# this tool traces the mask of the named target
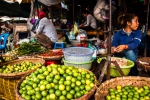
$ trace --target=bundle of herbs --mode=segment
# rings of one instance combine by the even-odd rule
[[[17,48],[18,52],[19,57],[20,56],[24,55],[28,55],[40,52],[40,51],[44,51],[46,49],[39,44],[39,43],[32,42],[26,43],[28,42],[24,42]]]

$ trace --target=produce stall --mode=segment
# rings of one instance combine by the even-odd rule
[[[18,47],[11,51],[6,53],[3,57],[7,56],[11,59],[5,59],[6,62],[1,62],[0,65],[0,99],[13,100],[60,100],[95,100],[150,100],[150,78],[137,76],[128,76],[130,69],[134,66],[133,62],[127,59],[123,58],[118,58],[112,57],[108,61],[107,57],[106,52],[100,54],[100,56],[97,56],[97,48],[96,50],[91,43],[90,46],[92,47],[71,47],[60,49],[54,49],[48,50],[44,48],[39,44],[35,42],[31,41],[28,43],[24,42],[18,46]],[[137,60],[138,67],[146,73],[150,72],[149,71],[149,64],[150,62],[148,57],[143,59],[141,58]],[[104,78],[108,73],[111,79],[107,80]],[[110,70],[106,70],[108,63],[110,63]]]

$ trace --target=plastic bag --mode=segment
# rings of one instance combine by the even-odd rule
[[[109,4],[105,1],[107,0],[97,0],[96,7],[95,5],[93,13],[96,19],[104,23],[106,22],[107,19],[108,21],[109,17]],[[116,9],[116,7],[112,5],[112,15],[113,13]]]
[[[78,35],[76,37],[77,40],[79,40],[81,39],[79,38],[84,36],[86,40],[87,38],[87,34],[85,30],[79,29]]]

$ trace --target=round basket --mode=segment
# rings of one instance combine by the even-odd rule
[[[45,60],[41,58],[23,58],[25,59],[20,59],[7,62],[1,64],[0,66],[7,65],[8,64],[12,65],[23,62],[27,61],[35,63],[41,63],[43,66],[45,64]],[[0,77],[11,78],[19,78],[23,76],[23,75],[31,72],[32,70],[28,70],[28,71],[16,73],[4,74],[6,73],[0,73]],[[36,69],[32,69],[34,70]]]
[[[94,50],[88,48],[82,47],[71,47],[63,49],[64,57],[66,61],[73,62],[87,62],[91,60],[92,58],[92,56],[94,52]]]
[[[87,62],[71,62],[67,61],[64,59],[63,58],[64,65],[68,66],[72,66],[76,67],[83,68],[90,70],[91,68],[91,67],[93,60],[91,60]]]
[[[134,62],[130,60],[126,59],[127,61],[127,66],[120,66],[121,69],[125,76],[128,75],[131,69],[134,65]],[[119,72],[116,68],[115,66],[111,65],[110,68],[110,76],[113,77],[117,77],[121,76]],[[102,59],[106,59],[106,57],[102,57],[104,58],[100,58],[96,61],[99,63],[100,63]],[[105,74],[107,74],[106,72]],[[124,59],[124,58],[123,57],[123,59]]]
[[[0,73],[0,98],[3,98],[5,100],[17,100],[16,98],[15,91],[16,85],[19,80],[25,75],[30,73],[35,70],[37,69],[32,69],[34,70],[30,70],[25,72],[16,73],[8,74]],[[29,61],[35,63],[41,63],[43,65],[45,64],[45,60],[40,58],[27,58],[23,59],[20,59],[6,62],[1,64],[0,66],[9,64],[11,65],[15,65],[13,64],[19,63],[25,61]]]
[[[103,83],[98,87],[96,92],[95,95],[95,100],[105,100],[105,96],[108,95],[109,91],[109,88],[111,88],[115,89],[116,86],[119,85],[123,87],[126,86],[131,86],[129,85],[135,86],[139,88],[145,85],[147,85],[150,89],[150,83],[149,85],[150,79],[150,78],[144,77],[127,76],[125,77],[121,77],[115,78],[108,80]]]
[[[97,87],[97,83],[98,83],[95,75],[94,77],[95,78],[94,82],[95,80],[95,84],[93,88],[86,94],[79,98],[73,100],[89,100],[89,99],[94,93]],[[27,74],[21,78],[18,82],[16,86],[15,92],[17,99],[18,100],[26,100],[24,99],[20,96],[18,89],[19,90],[20,85],[25,78],[31,74],[32,73],[29,73]],[[86,70],[87,72],[91,72],[89,70],[83,69]],[[80,68],[78,69],[82,69],[84,68]]]
[[[150,57],[141,57],[143,58],[138,58],[136,62],[137,64],[138,70],[141,71],[143,70],[144,72],[149,73],[150,73]]]
[[[36,55],[37,57],[42,58],[45,60],[61,60],[64,56],[63,51],[62,53],[62,49],[53,49],[55,50],[50,50],[43,52],[40,53]],[[48,56],[44,56],[40,54],[44,54],[47,53],[48,55]],[[51,55],[52,52],[54,52],[53,56],[49,56],[50,53]]]

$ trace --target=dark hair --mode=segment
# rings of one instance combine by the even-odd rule
[[[133,18],[137,16],[138,15],[131,13],[133,14],[127,13],[125,14],[123,14],[119,16],[117,20],[118,20],[119,27],[120,26],[122,27],[120,28],[125,28],[127,24],[127,22],[131,22]]]
[[[85,9],[83,9],[80,11],[84,14],[89,14],[89,11]]]

